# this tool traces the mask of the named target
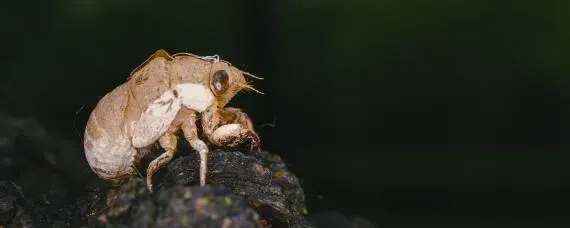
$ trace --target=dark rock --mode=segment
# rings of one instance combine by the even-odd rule
[[[104,210],[89,221],[89,227],[101,227],[110,225],[114,227],[261,227],[261,223],[258,215],[243,198],[235,195],[227,188],[220,186],[190,187],[191,186],[174,185],[164,188],[155,194],[150,194],[141,178],[134,177],[117,189],[108,191],[107,200],[107,206]]]
[[[19,211],[21,213],[22,204],[24,203],[24,196],[22,192],[20,187],[13,182],[7,181],[0,181],[0,224],[6,224],[10,222],[16,215]]]
[[[95,197],[90,193],[78,198],[76,203],[67,204],[59,198],[50,199],[46,194],[38,197],[26,197],[19,186],[10,181],[0,181],[0,226],[4,225],[7,227],[43,227],[47,226],[58,227],[76,227],[81,224],[87,214],[92,213],[92,211],[86,210],[92,207],[97,198],[102,199],[100,194]]]
[[[176,227],[190,224],[193,227],[222,227],[221,224],[233,224],[239,227],[257,227],[263,224],[273,227],[312,227],[304,217],[306,213],[303,191],[296,176],[289,172],[279,157],[265,151],[255,154],[246,154],[238,151],[220,150],[214,150],[209,158],[208,167],[207,185],[199,188],[198,159],[197,153],[188,153],[184,156],[178,156],[159,172],[155,175],[154,182],[155,186],[153,195],[146,188],[143,177],[134,177],[116,189],[109,190],[107,197],[107,208],[100,212],[100,216],[90,222],[91,226],[100,226],[107,223],[114,226],[159,227]],[[207,207],[199,210],[195,207],[208,201]]]
[[[246,154],[238,151],[220,150],[214,150],[209,157],[207,184],[228,186],[234,193],[246,198],[267,222],[275,226],[296,227],[294,226],[305,227],[309,226],[304,217],[307,211],[304,200],[304,193],[296,176],[286,169],[286,167],[280,157],[265,151],[254,154]],[[163,180],[157,179],[162,183],[157,186],[158,191],[164,186],[169,186],[174,184],[195,185],[199,184],[198,163],[198,156],[195,152],[185,156],[181,157],[168,164]]]

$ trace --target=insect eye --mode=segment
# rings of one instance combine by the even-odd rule
[[[211,84],[212,89],[215,94],[218,95],[224,93],[227,89],[229,85],[228,83],[229,77],[226,71],[222,70],[218,70],[212,75]]]

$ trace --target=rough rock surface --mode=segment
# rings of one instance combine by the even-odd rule
[[[290,226],[309,226],[303,217],[307,211],[304,200],[304,194],[297,177],[287,170],[285,165],[279,156],[263,151],[257,154],[247,154],[237,151],[231,151],[217,150],[212,153],[209,159],[209,174],[207,178],[208,184],[228,186],[234,193],[245,197],[252,204],[264,219],[271,224],[286,224]],[[163,182],[166,187],[172,184],[181,184],[185,185],[198,183],[198,156],[195,152],[172,162],[168,167]]]
[[[187,223],[194,227],[233,227],[220,225],[234,224],[238,227],[257,227],[256,225],[266,224],[275,227],[311,227],[304,217],[305,208],[303,192],[296,177],[286,170],[280,158],[265,151],[255,155],[247,155],[239,151],[217,150],[211,154],[209,161],[209,173],[206,186],[198,187],[198,158],[197,153],[190,153],[186,155],[177,157],[155,176],[155,182],[154,195],[146,190],[143,178],[139,177],[134,177],[116,189],[109,190],[107,197],[107,208],[97,214],[103,214],[96,219],[119,227],[126,226],[146,227],[152,224],[153,227],[180,227]],[[198,202],[209,201],[208,208],[197,210]],[[144,222],[138,219],[145,217]]]
[[[243,198],[232,194],[230,190],[221,186],[190,187],[188,186],[176,185],[165,188],[155,194],[151,194],[147,191],[145,183],[139,178],[133,178],[117,189],[109,191],[105,209],[100,213],[95,214],[88,222],[89,227],[104,227],[108,225],[115,227],[238,227],[261,227],[261,222],[258,215]]]

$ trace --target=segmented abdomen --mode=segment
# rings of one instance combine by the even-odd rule
[[[128,174],[129,170],[133,163],[137,151],[130,142],[129,132],[125,130],[128,124],[127,120],[128,92],[125,85],[121,85],[103,97],[89,116],[84,135],[84,149],[87,160],[92,170],[100,177],[104,179],[110,180],[119,178]]]

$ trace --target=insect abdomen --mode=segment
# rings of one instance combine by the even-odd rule
[[[137,150],[131,145],[128,134],[123,125],[127,123],[126,109],[128,104],[126,86],[120,86],[102,98],[92,112],[87,123],[84,138],[84,149],[87,160],[91,168],[99,177],[109,180],[118,178],[127,174],[133,163]]]

